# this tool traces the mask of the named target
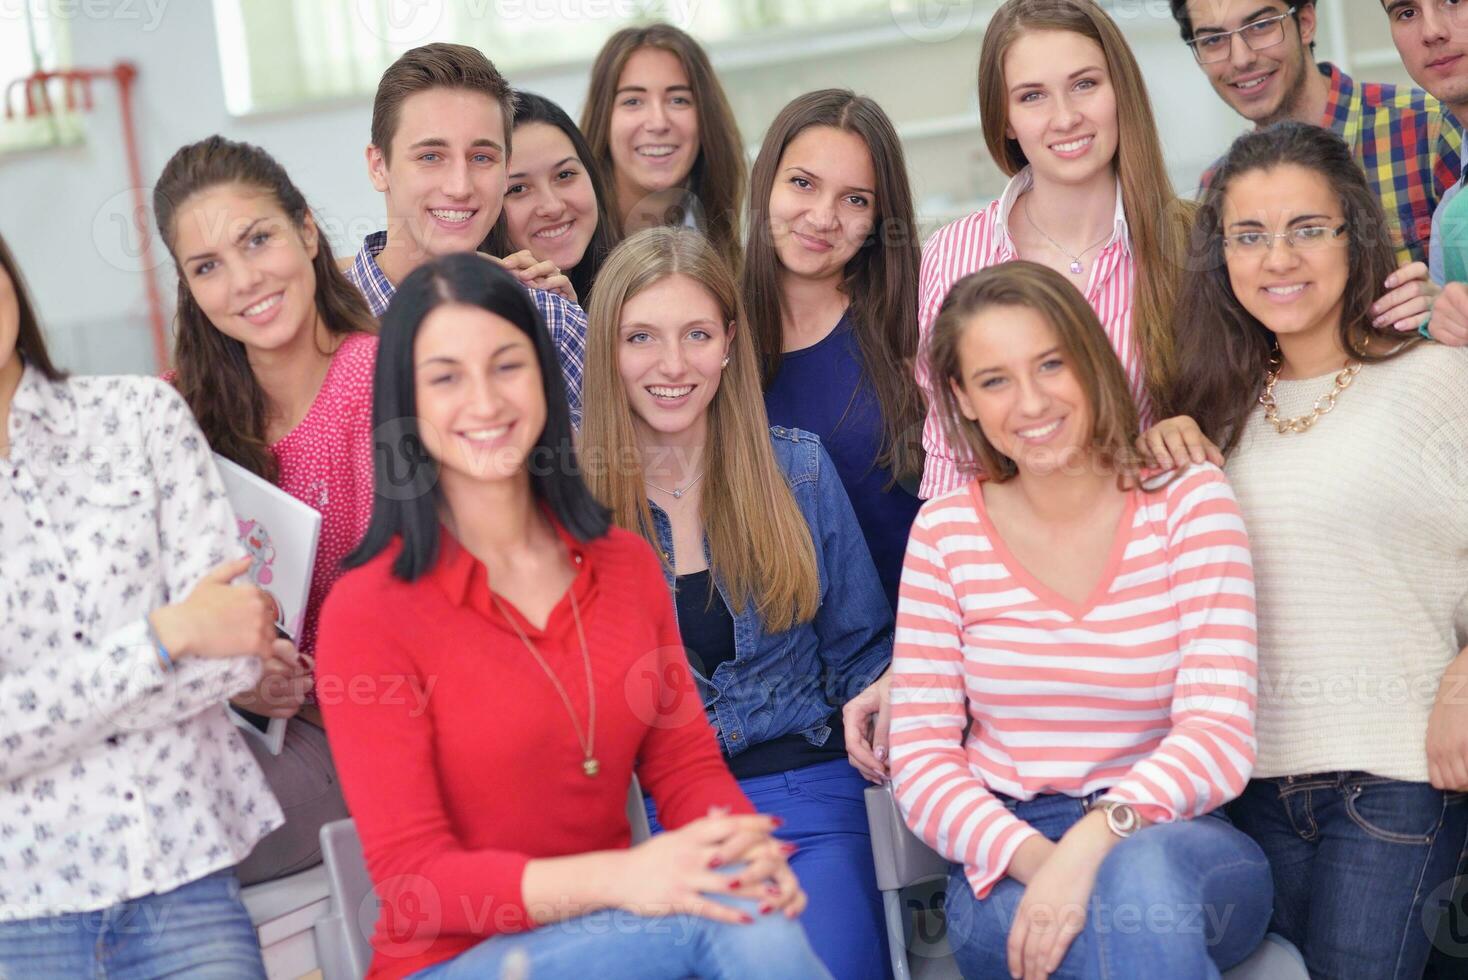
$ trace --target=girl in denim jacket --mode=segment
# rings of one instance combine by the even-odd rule
[[[589,314],[588,379],[581,456],[588,484],[621,525],[641,533],[659,552],[676,605],[680,632],[706,712],[732,771],[754,806],[783,820],[782,836],[797,852],[791,862],[811,898],[801,922],[826,966],[841,979],[885,976],[884,929],[862,794],[866,783],[847,755],[848,742],[868,756],[864,714],[844,726],[841,708],[870,688],[877,692],[892,653],[892,614],[835,466],[814,434],[767,425],[754,349],[733,275],[701,235],[684,229],[658,227],[627,239],[604,264]]]

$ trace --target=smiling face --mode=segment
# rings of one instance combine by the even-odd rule
[[[462,89],[436,88],[415,93],[403,101],[390,148],[368,146],[367,155],[369,172],[375,188],[385,194],[390,226],[404,232],[421,258],[475,250],[498,219],[506,187],[505,122],[500,104],[486,94]]]
[[[1324,343],[1338,331],[1350,266],[1349,232],[1338,237],[1327,233],[1343,224],[1342,204],[1324,176],[1296,165],[1281,165],[1269,169],[1246,172],[1231,180],[1224,197],[1223,232],[1226,236],[1253,235],[1257,244],[1264,235],[1305,228],[1323,229],[1327,232],[1306,232],[1315,240],[1295,248],[1279,238],[1262,247],[1242,248],[1230,243],[1225,249],[1228,274],[1235,297],[1252,316],[1275,334],[1303,343]]]
[[[779,162],[769,200],[769,227],[774,247],[785,274],[820,280],[841,276],[846,265],[864,244],[877,222],[876,175],[869,149],[859,135],[829,126],[812,126],[799,133],[786,147]]]
[[[656,442],[683,438],[702,445],[707,427],[707,412],[719,387],[725,357],[729,354],[733,333],[715,297],[697,281],[678,273],[659,281],[624,301],[618,327],[618,368],[640,439]]]
[[[1300,3],[1294,16],[1285,16],[1281,22],[1283,39],[1277,43],[1254,51],[1244,39],[1245,34],[1237,34],[1226,40],[1230,47],[1227,59],[1200,65],[1218,95],[1238,113],[1261,127],[1293,116],[1304,97],[1308,74],[1314,70],[1308,48],[1315,35],[1316,23],[1314,5]],[[1283,0],[1188,0],[1187,7],[1195,40],[1226,31],[1230,31],[1286,14],[1290,5]]]
[[[1405,67],[1414,82],[1444,103],[1459,117],[1468,109],[1468,2],[1449,0],[1448,6],[1440,6],[1438,0],[1383,0],[1393,40]]]
[[[170,245],[192,297],[214,328],[254,350],[285,349],[309,334],[315,321],[316,274],[312,263],[318,251],[318,230],[308,214],[303,227],[296,228],[272,194],[253,187],[234,183],[218,185],[190,196],[177,211]]]
[[[564,272],[575,267],[581,260],[596,230],[598,219],[596,196],[585,163],[579,159],[569,138],[554,125],[536,122],[516,128],[504,211],[509,238],[515,250],[529,249],[538,259],[551,261]]]
[[[1006,136],[1017,141],[1037,176],[1067,184],[1082,183],[1113,167],[1118,143],[1118,128],[1115,91],[1108,72],[1105,55],[1098,43],[1074,32],[1045,30],[1026,32],[1010,46],[1003,59],[1007,117]]]
[[[1037,311],[1023,306],[990,306],[973,315],[964,326],[958,345],[960,379],[950,381],[964,417],[976,423],[994,450],[1014,461],[1020,472],[1041,475],[1076,462],[1085,451],[1093,428],[1093,413],[1083,387],[1053,325]]]
[[[438,463],[444,488],[526,477],[526,462],[546,424],[546,403],[539,363],[530,337],[511,322],[472,304],[448,303],[434,308],[424,319],[413,342],[413,355],[417,419],[424,448]]]
[[[700,151],[699,121],[689,78],[678,56],[661,48],[643,47],[629,56],[617,81],[608,134],[613,171],[620,206],[626,211],[641,197],[683,184],[691,171]]]

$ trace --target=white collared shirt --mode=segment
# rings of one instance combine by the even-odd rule
[[[145,616],[154,609],[184,599],[208,570],[241,554],[234,519],[208,445],[181,396],[162,381],[143,377],[91,377],[53,382],[28,365],[10,407],[10,457],[0,459],[0,740],[0,922],[105,908],[133,898],[174,888],[240,862],[284,818],[261,773],[226,712],[226,700],[259,680],[260,662],[254,657],[185,660],[166,672],[148,637]]]

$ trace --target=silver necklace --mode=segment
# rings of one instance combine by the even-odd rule
[[[706,471],[704,471],[684,486],[680,488],[671,489],[665,488],[644,477],[646,484],[659,491],[672,497],[676,500],[680,499],[695,485],[702,479]]]
[[[1034,222],[1027,201],[1024,201],[1024,214],[1031,227],[1061,252],[1072,259],[1069,268],[1072,274],[1081,275],[1084,271],[1084,266],[1081,259],[1086,253],[1103,244],[1112,237],[1110,233],[1077,254],[1072,253],[1049,235]]]

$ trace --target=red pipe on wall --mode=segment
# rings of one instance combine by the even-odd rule
[[[54,108],[47,86],[53,80],[61,80],[64,86],[66,109],[75,109],[74,85],[81,85],[83,111],[93,109],[91,82],[97,79],[111,80],[118,86],[125,150],[133,202],[133,225],[138,239],[149,311],[156,366],[160,371],[167,363],[166,327],[162,297],[154,271],[156,267],[153,240],[149,230],[148,215],[132,101],[132,91],[138,72],[134,63],[120,60],[109,69],[69,69],[57,71],[38,70],[30,75],[10,82],[4,90],[5,115],[7,119],[15,118],[11,93],[16,85],[24,86],[25,114],[29,118],[38,114],[54,114]],[[39,92],[39,107],[35,96]]]

